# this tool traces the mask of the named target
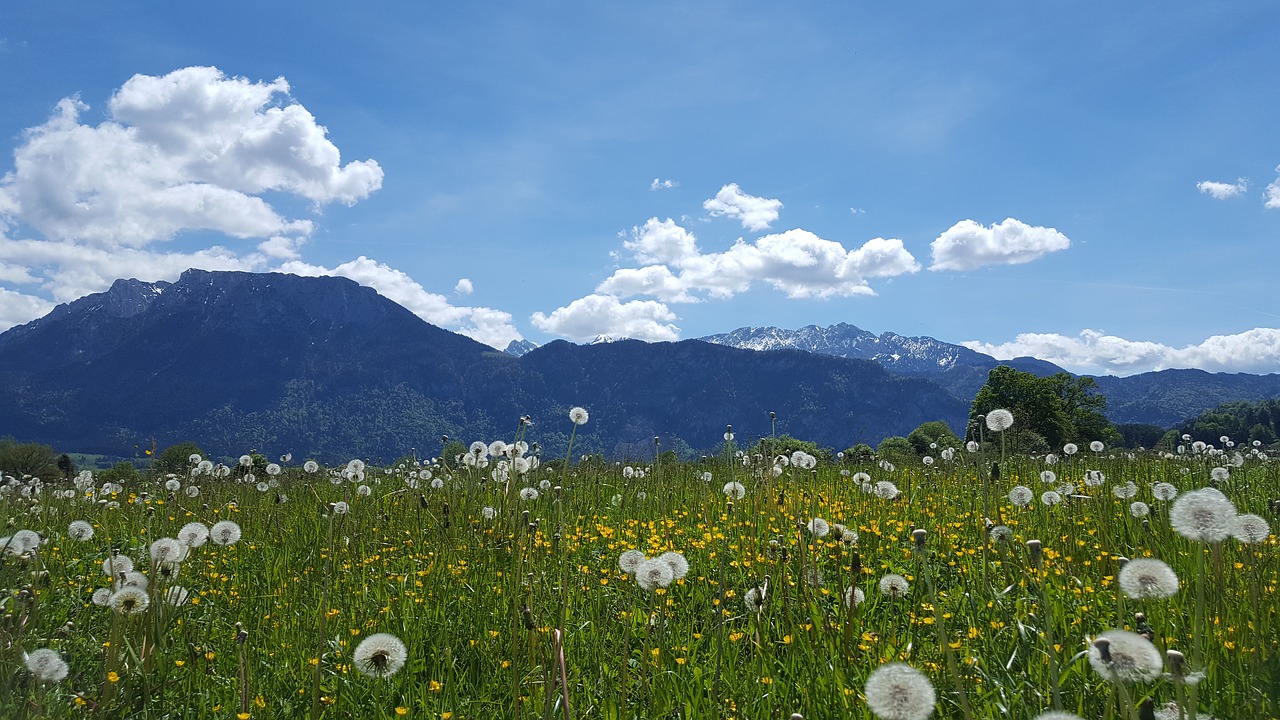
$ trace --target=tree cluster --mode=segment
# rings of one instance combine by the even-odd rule
[[[1089,377],[1074,377],[1064,372],[1042,377],[1001,365],[991,370],[986,383],[976,395],[970,409],[968,437],[975,440],[986,435],[985,417],[990,411],[1000,408],[1011,410],[1015,419],[1014,426],[1008,430],[1006,440],[1012,447],[1031,452],[1055,450],[1070,442],[1079,444],[1099,440],[1109,445],[1117,445],[1123,441],[1121,434],[1104,416],[1108,399],[1099,393],[1096,381]]]

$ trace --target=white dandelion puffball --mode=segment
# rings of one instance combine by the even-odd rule
[[[687,575],[689,568],[689,563],[682,553],[672,551],[668,551],[657,557],[657,559],[667,563],[672,570],[673,580],[679,580]]]
[[[583,407],[573,407],[569,412],[569,418],[575,425],[580,426],[586,424],[589,419],[589,414]]]
[[[1174,485],[1166,482],[1158,482],[1152,488],[1153,497],[1161,501],[1170,501],[1177,497],[1178,491]]]
[[[743,596],[743,604],[747,611],[752,612],[758,612],[763,608],[765,597],[764,593],[759,586],[753,586],[746,591]]]
[[[740,500],[745,496],[746,492],[745,487],[740,483],[733,481],[727,483],[723,486],[722,491],[726,496],[733,500]]]
[[[876,496],[888,500],[892,500],[898,497],[900,492],[895,484],[889,481],[877,481],[874,486],[873,491]]]
[[[184,525],[179,531],[177,535],[178,540],[189,547],[201,547],[209,538],[209,528],[202,523],[198,522],[191,522]]]
[[[1062,502],[1062,495],[1055,491],[1051,490],[1042,493],[1040,499],[1042,503],[1047,506],[1053,506]]]
[[[1078,451],[1078,447],[1073,443],[1068,443],[1063,446],[1063,454],[1070,456],[1076,454]]]
[[[986,424],[988,428],[993,431],[1002,431],[1007,429],[1014,424],[1014,418],[1012,413],[1006,409],[996,409],[989,412],[986,417]]]
[[[1221,492],[1211,488],[1203,488],[1181,494],[1174,502],[1170,510],[1170,522],[1174,530],[1185,538],[1202,542],[1221,542],[1229,536],[1236,516],[1236,508]]]
[[[1091,643],[1088,653],[1089,663],[1099,675],[1111,682],[1149,682],[1159,677],[1163,669],[1163,659],[1160,652],[1151,641],[1138,634],[1120,629],[1112,629],[1101,634]]]
[[[1266,541],[1270,535],[1270,528],[1268,522],[1260,516],[1253,514],[1242,514],[1235,517],[1232,526],[1231,535],[1241,542],[1247,544],[1254,544]]]
[[[862,589],[851,586],[848,586],[844,594],[844,602],[846,607],[855,607],[865,601],[865,595]]]
[[[108,602],[109,607],[117,613],[124,615],[135,615],[146,611],[150,604],[150,600],[146,590],[135,586],[126,586],[112,594]]]
[[[175,538],[164,537],[153,542],[150,547],[150,556],[153,563],[169,563],[180,562],[185,558],[188,547]]]
[[[1141,501],[1136,501],[1130,504],[1129,509],[1130,515],[1136,518],[1142,518],[1147,517],[1150,513],[1150,507],[1145,503]]]
[[[822,538],[828,535],[830,531],[830,526],[828,522],[821,518],[815,517],[808,522],[807,527],[808,531],[816,538]]]
[[[881,593],[888,597],[896,599],[904,597],[909,593],[909,584],[904,576],[896,574],[887,574],[880,579],[879,584],[879,588]]]
[[[309,474],[313,474],[319,470],[319,465],[316,461],[312,460],[307,460],[303,465],[303,470]]]
[[[1230,477],[1230,473],[1228,469],[1224,467],[1216,467],[1211,470],[1210,475],[1212,480],[1216,482],[1226,482]]]
[[[353,653],[353,663],[359,671],[368,676],[376,678],[383,678],[391,676],[401,669],[407,660],[407,647],[398,637],[388,633],[376,633],[363,639]]]
[[[190,595],[189,591],[185,587],[174,585],[168,588],[164,595],[165,602],[172,607],[179,607],[186,603]]]
[[[975,441],[967,441],[965,447],[967,452],[972,453],[976,453],[979,449],[979,444]]]
[[[1037,715],[1031,720],[1084,720],[1080,716],[1070,712],[1053,710],[1048,710]]]
[[[238,542],[241,537],[242,532],[240,526],[233,521],[227,520],[223,520],[214,524],[210,530],[209,538],[214,544],[224,546],[229,546]]]
[[[129,557],[122,555],[114,555],[105,559],[102,566],[104,574],[114,578],[121,574],[133,571],[134,567],[134,563]]]
[[[1090,443],[1089,447],[1092,452],[1099,453],[1103,451],[1105,447],[1103,442],[1095,440]]]
[[[1009,493],[1009,498],[1012,503],[1019,508],[1025,507],[1033,501],[1034,495],[1031,489],[1025,486],[1020,485],[1014,487]]]
[[[1179,591],[1179,580],[1177,574],[1163,561],[1153,558],[1140,558],[1131,560],[1124,565],[1119,572],[1117,581],[1123,593],[1133,598],[1168,598],[1173,596]]]
[[[879,667],[868,676],[864,690],[867,704],[875,716],[881,720],[925,720],[932,715],[936,704],[936,695],[932,683],[924,673],[903,663],[890,663]]]
[[[638,550],[632,549],[622,553],[619,559],[619,566],[623,573],[634,574],[639,566],[648,559],[643,552]]]
[[[86,541],[90,539],[94,536],[94,530],[91,524],[86,521],[81,520],[77,520],[70,523],[68,530],[68,537],[77,541]]]
[[[28,670],[39,683],[55,683],[63,680],[68,676],[69,666],[57,651],[47,648],[41,648],[24,655],[24,663]]]
[[[642,589],[649,591],[670,585],[674,578],[671,566],[659,558],[654,558],[643,561],[637,568],[635,575],[636,581]]]
[[[483,519],[488,520],[492,520],[496,517],[497,513],[496,509],[490,506],[484,506],[481,510],[481,515]]]
[[[1113,487],[1112,491],[1115,496],[1120,499],[1130,499],[1136,496],[1137,492],[1137,485],[1131,481],[1129,481],[1123,484]]]
[[[331,505],[331,510],[334,515],[345,515],[349,513],[350,507],[348,503],[344,501],[337,501]]]
[[[1052,470],[1045,470],[1040,473],[1041,482],[1045,484],[1051,484],[1057,481],[1057,476]]]
[[[528,501],[533,501],[537,500],[539,496],[539,492],[536,488],[530,487],[522,488],[519,494],[521,500]]]

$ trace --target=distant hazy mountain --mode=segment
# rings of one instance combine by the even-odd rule
[[[720,443],[725,424],[733,424],[741,441],[770,434],[769,411],[777,412],[779,430],[835,447],[906,433],[924,421],[942,419],[962,427],[968,406],[929,381],[890,374],[873,362],[792,351],[758,353],[695,341],[650,344],[628,339],[585,346],[556,341],[517,358],[429,324],[372,290],[342,278],[190,270],[173,284],[119,280],[111,289],[58,307],[45,317],[0,334],[0,433],[65,449],[123,454],[154,437],[161,446],[191,439],[213,454],[234,455],[250,450],[335,460],[347,457],[390,458],[417,449],[420,456],[439,451],[442,435],[461,440],[512,438],[521,415],[534,417],[529,436],[550,452],[563,452],[570,426],[565,412],[573,404],[589,408],[592,420],[577,436],[576,449],[622,455],[652,453],[654,435],[663,438],[662,449],[711,449]]]

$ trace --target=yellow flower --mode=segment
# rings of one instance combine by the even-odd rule
[[[265,708],[266,704],[264,699],[262,695],[257,695],[254,700],[255,706],[259,708]]]
[[[236,714],[237,720],[250,720],[251,714],[246,712],[242,712]]]
[[[433,679],[430,683],[430,688],[429,688],[431,692],[440,692],[442,688],[442,684],[438,681]]]
[[[398,706],[394,709],[397,716],[403,716],[407,715],[409,711],[406,707],[402,706]]]
[[[116,683],[120,681],[120,677],[116,671],[110,671],[107,676],[107,680],[111,683]]]

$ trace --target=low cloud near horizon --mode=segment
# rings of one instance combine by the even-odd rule
[[[1076,373],[1102,375],[1128,375],[1174,368],[1197,369],[1213,372],[1273,373],[1280,364],[1280,328],[1255,328],[1237,334],[1212,336],[1200,343],[1179,348],[1148,341],[1134,341],[1087,328],[1075,337],[1052,333],[1022,333],[1006,344],[968,341],[959,344],[1002,360],[1028,356],[1051,362]]]

